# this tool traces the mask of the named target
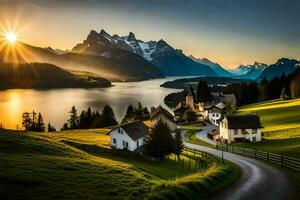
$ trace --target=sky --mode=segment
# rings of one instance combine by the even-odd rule
[[[300,0],[183,0],[89,0],[0,0],[0,29],[2,33],[9,31],[16,31],[21,40],[32,45],[44,47],[50,46],[54,48],[65,49],[71,49],[78,43],[83,41],[92,28],[97,31],[104,29],[111,34],[126,35],[130,32],[135,33],[136,37],[146,41],[163,39],[175,48],[182,49],[185,54],[201,58],[207,58],[227,68],[234,68],[241,64],[251,64],[256,61],[271,64],[275,62],[278,58],[285,57],[300,59]]]

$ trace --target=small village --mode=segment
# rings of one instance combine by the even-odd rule
[[[117,149],[126,149],[130,151],[134,151],[140,148],[144,145],[151,128],[154,128],[157,124],[160,121],[167,125],[174,135],[176,130],[180,128],[182,125],[191,124],[197,124],[201,130],[195,135],[200,139],[208,143],[215,145],[218,143],[230,144],[236,142],[261,142],[261,128],[263,128],[259,116],[254,114],[243,115],[231,114],[226,114],[226,106],[230,105],[230,108],[237,108],[235,94],[211,93],[215,100],[207,102],[194,103],[194,97],[190,91],[186,97],[186,101],[179,103],[174,110],[174,115],[160,105],[156,108],[151,108],[150,121],[150,128],[145,125],[142,121],[135,121],[128,123],[122,124],[116,127],[109,132],[110,138],[110,146]]]

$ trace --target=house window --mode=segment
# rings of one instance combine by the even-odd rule
[[[116,140],[117,139],[113,138],[113,144],[116,144]]]
[[[252,137],[252,141],[255,142],[256,142],[256,137]]]
[[[118,128],[118,133],[123,134],[123,130],[120,128]]]
[[[237,135],[238,133],[238,129],[234,129],[234,135]]]
[[[257,129],[253,129],[252,132],[253,134],[257,134]]]
[[[123,148],[128,148],[128,142],[124,141],[123,142]]]
[[[139,147],[139,140],[137,140],[137,147]]]

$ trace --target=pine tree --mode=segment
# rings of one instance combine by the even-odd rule
[[[22,115],[22,126],[26,129],[24,130],[29,131],[30,130],[31,122],[30,114],[28,112],[24,112]]]
[[[70,119],[68,121],[70,130],[71,129],[77,129],[79,126],[79,117],[77,115],[77,111],[75,107],[76,106],[73,106],[70,112]]]
[[[213,100],[213,98],[210,92],[210,90],[206,82],[207,81],[202,81],[200,80],[197,86],[196,94],[196,98],[198,103],[201,102],[208,102]]]
[[[35,131],[37,130],[37,116],[36,118],[37,114],[33,109],[32,114],[31,121],[30,130]]]
[[[88,107],[88,109],[86,113],[86,118],[87,128],[91,128],[93,122],[92,111],[90,107]]]
[[[105,127],[117,125],[118,124],[113,111],[111,107],[109,105],[105,105],[105,107],[103,109],[101,117],[101,127]]]
[[[48,129],[47,127],[48,131],[49,132],[56,132],[56,130],[54,126],[53,127],[49,121],[48,125]]]
[[[43,132],[45,131],[45,126],[42,115],[41,116],[41,112],[40,114],[39,112],[36,124],[36,131]]]
[[[127,123],[135,120],[135,110],[133,106],[131,105],[130,104],[127,108],[126,114],[125,115],[122,121],[122,123]]]
[[[101,116],[99,112],[98,113],[98,109],[94,115],[94,118],[92,127],[95,128],[101,128],[102,127],[101,124]]]
[[[63,128],[62,126],[61,131],[68,130],[69,130],[69,126],[68,123],[64,123]]]
[[[153,157],[163,159],[165,156],[170,154],[174,152],[175,144],[174,145],[174,140],[171,134],[171,131],[167,124],[163,123],[160,119],[155,126],[150,132],[146,141],[146,150],[149,155]]]
[[[79,126],[82,130],[83,129],[87,128],[87,116],[86,111],[83,110],[80,115],[79,118]]]

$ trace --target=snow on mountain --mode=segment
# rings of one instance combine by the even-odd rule
[[[184,76],[188,75],[209,76],[215,76],[217,75],[209,66],[196,62],[184,55],[181,50],[175,49],[162,39],[158,41],[144,41],[140,40],[135,37],[134,33],[130,32],[127,36],[109,35],[106,31],[102,30],[98,34],[96,31],[92,30],[84,42],[75,46],[72,51],[78,53],[92,54],[96,54],[100,56],[107,56],[111,48],[115,48],[125,50],[138,55],[142,57],[153,64],[162,71],[164,75],[169,76]]]
[[[231,70],[232,73],[241,78],[246,79],[251,79],[253,80],[259,77],[262,72],[269,66],[263,63],[255,62],[254,63],[253,65],[241,65],[237,68],[233,70]]]

